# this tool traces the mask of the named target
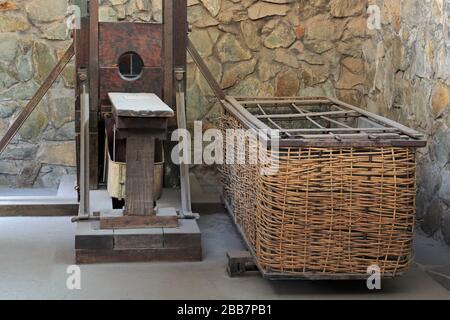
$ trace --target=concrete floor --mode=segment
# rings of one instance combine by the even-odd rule
[[[226,275],[226,251],[243,249],[243,245],[227,214],[210,214],[202,217],[199,223],[203,233],[204,261],[199,263],[150,263],[93,265],[81,266],[82,290],[69,291],[66,287],[66,268],[74,262],[74,239],[75,225],[71,223],[69,218],[0,218],[0,299],[7,299],[450,299],[450,293],[419,268],[414,266],[406,276],[393,280],[382,281],[382,291],[370,292],[363,281],[349,282],[272,282],[262,279],[257,273],[243,278],[231,279]]]
[[[442,241],[438,241],[425,235],[425,233],[419,229],[416,232],[414,244],[415,254],[415,261],[419,264],[423,266],[450,266],[450,247]]]
[[[299,281],[273,282],[263,279],[256,273],[240,278],[230,279],[226,272],[226,251],[243,250],[244,246],[229,216],[223,213],[203,215],[199,222],[202,234],[204,261],[197,263],[146,263],[89,265],[81,266],[81,281],[82,289],[71,291],[66,288],[67,267],[74,263],[74,237],[76,225],[71,223],[69,218],[0,218],[0,299],[450,299],[450,293],[422,270],[425,265],[450,265],[450,247],[428,238],[420,232],[416,235],[415,248],[419,266],[415,266],[402,278],[382,281],[382,291],[373,292],[368,290],[364,281],[324,282]],[[217,200],[212,195],[218,191],[214,189],[217,183],[206,183],[214,180],[210,173],[202,171],[198,176],[203,179],[193,180],[193,201]],[[93,191],[92,196],[91,209],[95,211],[112,207],[106,191]],[[178,205],[179,196],[177,192],[164,192],[165,196],[157,204],[162,207]]]

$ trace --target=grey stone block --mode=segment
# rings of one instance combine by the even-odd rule
[[[148,229],[130,229],[114,230],[114,249],[144,249],[159,248],[163,248],[163,228],[150,228]]]
[[[163,228],[164,236],[164,248],[186,248],[201,247],[201,234],[196,220],[192,219],[180,219],[178,228]]]
[[[104,230],[96,229],[93,222],[89,221],[77,222],[77,228],[75,238],[75,249],[79,249],[92,250],[102,249],[106,250],[108,249],[112,249],[114,245],[114,234],[112,230]]]

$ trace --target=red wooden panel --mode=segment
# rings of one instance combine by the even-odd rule
[[[110,92],[122,92],[137,93],[141,92],[146,93],[156,93],[161,99],[162,93],[163,76],[161,68],[149,68],[147,67],[143,69],[143,73],[139,79],[132,81],[124,80],[119,74],[118,68],[100,68],[100,96],[101,100],[109,100],[107,94]]]
[[[119,58],[124,53],[132,51],[140,55],[146,67],[160,67],[162,59],[162,25],[158,24],[122,22],[105,22],[99,24],[99,59],[101,67],[112,67],[117,66]]]

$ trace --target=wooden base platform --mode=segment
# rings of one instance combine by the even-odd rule
[[[170,262],[181,261],[202,261],[202,255],[201,234],[196,220],[190,219],[178,219],[179,226],[175,228],[162,227],[158,228],[126,229],[100,229],[100,221],[86,221],[78,222],[75,240],[76,262],[78,264],[111,263],[116,262],[139,262],[162,261]],[[121,210],[116,210],[106,214],[102,216],[116,216],[121,214]]]
[[[100,229],[129,229],[152,228],[159,228],[163,227],[170,228],[178,228],[178,219],[176,216],[168,217],[164,217],[153,215],[149,216],[128,216],[108,218],[104,218],[100,220]]]

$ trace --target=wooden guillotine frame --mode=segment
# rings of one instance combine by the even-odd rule
[[[81,156],[81,118],[82,92],[84,87],[89,99],[85,104],[89,105],[89,121],[86,140],[88,147],[85,154],[88,158],[83,169],[88,170],[89,189],[97,189],[104,182],[101,178],[104,168],[104,119],[111,111],[111,107],[105,98],[106,90],[129,91],[156,92],[165,103],[175,109],[176,94],[177,88],[181,88],[184,106],[186,60],[188,43],[187,0],[163,0],[163,24],[120,22],[99,22],[99,0],[74,0],[73,4],[80,8],[80,25],[72,32],[73,42],[38,90],[0,141],[0,152],[3,152],[71,60],[75,55],[76,84],[75,93],[76,98],[75,111],[77,158],[77,185],[80,190],[82,165]],[[36,202],[21,198],[19,202],[1,202],[1,215],[75,215],[78,207],[77,199],[72,199],[68,202],[60,197],[49,199],[40,199]],[[143,77],[132,84],[120,80],[115,70],[117,66],[113,55],[123,49],[132,50],[136,48],[149,59],[156,58],[149,66],[145,65]],[[166,187],[177,187],[180,183],[179,174],[180,168],[168,161],[165,167],[170,167],[164,179]],[[169,140],[164,151],[168,160],[172,144]],[[149,32],[153,35],[153,45],[143,37]],[[180,125],[174,119],[169,127],[174,128]],[[121,41],[111,43],[113,37],[122,37]],[[154,51],[155,45],[161,49],[157,55]],[[180,170],[186,172],[186,167]]]
[[[136,143],[136,137],[130,145],[130,136],[126,135],[126,146],[117,147],[118,153],[126,152],[126,199],[125,210],[92,212],[89,207],[89,191],[101,187],[107,151],[105,140],[111,141],[111,135],[107,132],[113,119],[114,131],[122,135],[129,129],[122,127],[125,121],[138,121],[139,127],[129,127],[132,131],[157,128],[151,126],[155,119],[133,118],[122,119],[112,96],[133,96],[145,94],[155,95],[178,115],[184,114],[185,102],[187,53],[188,41],[187,0],[163,0],[163,23],[111,22],[99,22],[99,0],[81,1],[83,5],[80,28],[74,31],[74,49],[76,60],[76,106],[77,171],[80,190],[80,211],[78,217],[72,220],[78,222],[75,238],[76,262],[83,263],[149,261],[200,261],[202,256],[200,231],[189,206],[183,208],[183,198],[189,196],[188,166],[177,166],[170,161],[166,161],[165,187],[181,186],[182,208],[177,212],[175,208],[158,208],[158,212],[151,213],[153,206],[140,204],[152,202],[151,184],[143,176],[153,171],[151,153],[146,154],[149,166],[136,166],[134,155],[129,159],[129,150],[141,150],[135,158],[140,158],[144,152],[138,147],[147,143]],[[120,73],[119,58],[128,53],[136,53],[142,61],[142,73],[131,81]],[[179,116],[168,119],[168,133],[185,125],[185,118]],[[164,137],[164,159],[170,159],[173,143]],[[113,136],[114,147],[123,138]],[[139,190],[133,193],[136,186]],[[101,223],[96,226],[97,219]]]
[[[79,1],[82,12],[80,29],[74,31],[74,41],[75,61],[77,77],[76,84],[76,128],[78,177],[80,177],[81,98],[83,85],[86,84],[89,89],[89,173],[90,189],[97,189],[102,182],[104,143],[104,117],[111,113],[111,107],[107,101],[106,92],[111,90],[124,91],[145,91],[158,93],[164,102],[175,109],[175,70],[186,70],[188,33],[187,10],[186,0],[163,0],[163,24],[158,24],[123,22],[100,22],[98,13],[99,5],[98,0]],[[119,77],[115,65],[117,55],[126,51],[139,51],[143,56],[144,60],[151,61],[150,66],[145,65],[143,76],[132,85]],[[172,166],[171,170],[165,170],[172,175],[166,175],[165,181],[170,187],[178,184],[177,168],[167,162],[167,166]],[[160,39],[161,53],[155,52],[155,47],[150,47],[149,43],[157,44]],[[122,39],[112,47],[110,43],[112,39]],[[144,39],[147,34],[152,34],[153,39]],[[172,122],[170,126],[175,129],[176,123]],[[184,79],[181,86],[186,86]]]

